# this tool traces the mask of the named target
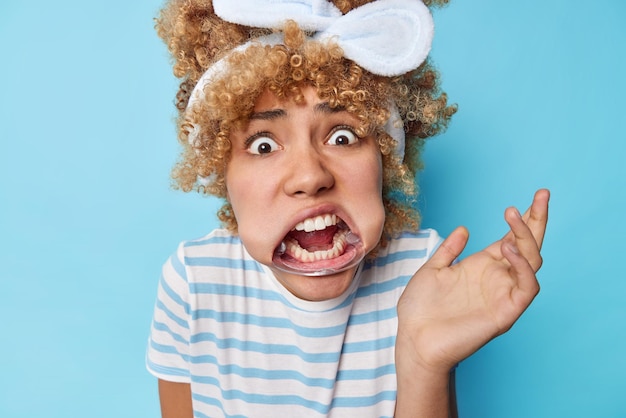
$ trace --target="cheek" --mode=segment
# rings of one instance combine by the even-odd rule
[[[237,221],[239,235],[247,246],[253,246],[260,242],[264,242],[272,238],[272,231],[277,230],[276,222],[279,217],[276,213],[276,199],[271,177],[256,170],[250,170],[248,165],[232,164],[227,171],[225,180],[227,191],[227,198],[232,207],[233,214]]]
[[[355,187],[352,191],[355,195],[355,202],[358,206],[358,211],[362,214],[368,230],[373,234],[379,234],[382,230],[385,218],[385,211],[383,203],[382,194],[383,181],[382,176],[382,162],[379,153],[360,164],[358,170],[351,173],[354,182],[352,183]]]
[[[375,192],[376,200],[376,207],[378,218],[380,222],[380,229],[382,233],[382,230],[385,218],[385,212],[382,195],[383,184],[383,180],[382,169],[383,171],[382,160],[379,153],[377,160],[371,171],[373,173],[372,184],[375,184],[375,190],[371,192],[374,194]]]
[[[254,213],[248,208],[255,201],[254,196],[250,196],[249,192],[255,188],[249,188],[249,182],[246,181],[246,174],[241,171],[240,167],[230,164],[226,171],[225,179],[226,191],[226,198],[232,208],[233,214],[237,221],[239,232],[245,227],[247,223],[251,221],[249,213]],[[245,196],[249,196],[248,200]]]
[[[234,180],[226,181],[227,189],[227,198],[232,208],[233,214],[236,218],[239,229],[245,228],[250,224],[256,224],[255,216],[259,214],[255,207],[259,204],[258,196],[254,193],[259,188],[251,187],[249,182]]]
[[[247,213],[255,211],[266,206],[268,201],[276,194],[275,191],[276,186],[273,182],[271,173],[267,173],[257,170],[250,170],[243,167],[232,169],[232,175],[227,174],[225,181],[227,192],[227,197],[236,212]]]
[[[366,182],[370,185],[371,193],[377,192],[375,193],[379,198],[382,205],[382,199],[383,177],[382,173],[383,171],[382,160],[379,154],[377,152],[375,160],[374,157],[367,166],[365,170],[361,171],[361,177],[365,172]]]

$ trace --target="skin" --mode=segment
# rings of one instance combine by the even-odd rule
[[[430,259],[412,278],[398,302],[398,330],[395,350],[398,387],[395,418],[424,417],[432,418],[456,416],[452,368],[488,342],[509,329],[530,304],[539,291],[536,273],[542,265],[541,249],[548,217],[549,191],[538,190],[530,207],[523,216],[514,208],[506,209],[504,217],[510,229],[502,239],[454,264],[467,244],[469,232],[461,226],[452,232]],[[271,267],[272,254],[288,232],[302,219],[322,213],[337,213],[362,240],[368,252],[376,246],[381,235],[384,218],[381,196],[382,182],[380,153],[372,137],[361,138],[351,145],[328,145],[338,126],[356,126],[356,120],[346,112],[334,112],[322,105],[312,89],[305,89],[306,103],[301,105],[280,101],[267,92],[256,101],[255,115],[246,128],[232,134],[233,148],[226,175],[229,198],[238,221],[240,236],[250,254],[258,261]],[[274,270],[279,281],[296,296],[308,300],[324,300],[340,296],[351,283],[354,273],[353,268],[340,273],[322,277],[306,277]],[[163,418],[192,416],[190,389],[188,384],[158,381]],[[259,156],[259,148],[273,151]]]
[[[171,382],[159,379],[158,384],[161,412],[162,418],[193,418],[193,411],[190,384],[186,383]]]
[[[279,100],[268,91],[259,97],[247,128],[231,134],[232,155],[225,173],[228,196],[238,223],[238,233],[247,250],[253,258],[271,268],[279,282],[294,295],[302,299],[315,301],[331,299],[340,296],[352,282],[356,267],[332,275],[311,277],[288,273],[273,268],[272,258],[274,251],[296,224],[309,217],[329,213],[335,214],[345,221],[351,231],[360,237],[366,253],[375,248],[381,237],[385,217],[382,199],[382,165],[380,152],[374,137],[359,138],[352,134],[358,125],[358,120],[347,111],[332,109],[318,99],[315,89],[310,87],[303,89],[305,104]],[[349,140],[350,144],[336,145],[339,139]],[[258,154],[259,147],[270,152]]]
[[[465,248],[469,235],[465,228],[459,227],[446,239],[428,262],[414,275],[398,303],[398,334],[396,344],[396,363],[398,383],[396,418],[409,417],[448,417],[448,378],[451,367],[468,357],[492,339],[508,331],[540,291],[536,273],[542,265],[541,249],[548,217],[549,190],[539,190],[535,195],[531,206],[522,217],[514,207],[505,210],[505,219],[511,229],[506,235],[483,250],[467,257],[457,264],[451,265]]]

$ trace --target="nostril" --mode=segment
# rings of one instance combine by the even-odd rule
[[[322,193],[330,189],[330,187],[324,186],[318,188],[315,193],[316,194]],[[294,195],[309,195],[310,193],[309,191],[303,190],[299,190],[295,192],[294,191]]]
[[[311,152],[294,161],[292,170],[287,175],[284,185],[286,193],[293,196],[298,196],[303,195],[307,196],[314,195],[325,192],[333,187],[335,181],[333,173],[327,169],[326,165],[321,161],[320,157]]]

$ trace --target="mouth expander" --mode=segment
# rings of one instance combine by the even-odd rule
[[[277,269],[289,273],[307,276],[322,276],[335,274],[353,268],[363,260],[365,253],[362,243],[359,237],[346,228],[339,228],[333,238],[333,248],[326,250],[320,250],[313,252],[308,251],[300,246],[297,241],[291,238],[286,238],[276,250],[273,257],[273,264]]]

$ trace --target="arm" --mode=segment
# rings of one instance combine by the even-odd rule
[[[191,396],[190,384],[186,383],[180,383],[167,381],[159,379],[158,384],[162,418],[193,418],[193,412]]]
[[[453,389],[449,377],[453,367],[492,339],[508,330],[533,300],[540,289],[535,275],[542,263],[540,252],[547,221],[549,192],[541,189],[536,194],[530,209],[522,216],[513,208],[507,209],[504,216],[511,230],[500,240],[455,264],[451,263],[462,253],[469,237],[466,228],[458,228],[446,239],[428,262],[413,276],[398,303],[398,333],[396,343],[396,363],[398,390],[396,417],[448,417],[451,411]]]
[[[396,364],[398,387],[394,418],[426,417],[457,418],[455,385],[454,380],[455,372],[443,373],[433,372],[422,368],[417,365],[411,365],[397,356],[395,357],[401,362]]]
[[[434,374],[426,372],[417,374],[407,373],[401,373],[413,369],[400,367],[398,369],[398,390],[395,414],[395,418],[406,417],[435,417],[458,418],[458,413],[456,399],[456,373],[454,369],[448,374]]]

